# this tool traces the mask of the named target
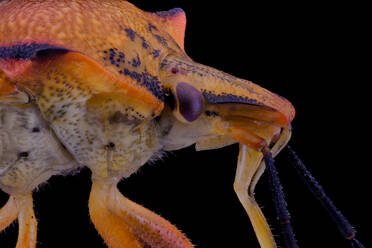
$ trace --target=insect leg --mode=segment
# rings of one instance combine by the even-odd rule
[[[33,202],[32,193],[30,193],[26,195],[19,196],[19,204],[21,205],[20,210],[18,217],[19,227],[18,239],[17,243],[16,248],[36,248],[37,232],[37,220],[36,220],[33,208]]]
[[[239,154],[238,163],[234,185],[234,189],[241,203],[245,209],[250,219],[261,247],[269,248],[272,247],[272,248],[276,247],[275,241],[272,234],[269,226],[262,212],[254,198],[253,191],[249,191],[252,181],[252,179],[259,168],[262,158],[262,154],[249,148],[245,145],[241,145]]]
[[[300,177],[304,182],[308,188],[313,194],[321,203],[332,219],[337,226],[339,230],[343,237],[351,241],[352,247],[364,247],[360,243],[355,237],[355,231],[349,222],[335,206],[328,196],[327,196],[322,187],[315,179],[308,170],[291,147],[288,145],[286,150],[289,156],[290,162],[297,172]]]
[[[96,228],[105,241],[109,248],[136,247],[152,247],[163,248],[167,247],[182,248],[191,248],[195,247],[191,243],[178,229],[161,217],[147,209],[131,201],[123,196],[117,188],[116,183],[110,183],[93,180],[92,190],[90,195],[89,204],[89,209],[92,220]]]
[[[247,146],[246,145],[241,145],[239,154],[238,163],[234,185],[235,192],[237,193],[239,199],[249,216],[255,231],[261,247],[276,247],[276,245],[270,229],[261,211],[254,198],[254,190],[258,181],[265,169],[265,164],[262,160],[263,154],[257,150],[252,149]],[[291,136],[291,127],[287,126],[281,130],[279,139],[277,140],[271,150],[273,156],[276,156],[285,146],[288,142]],[[267,143],[270,143],[272,134],[267,136],[268,138]],[[239,139],[244,144],[244,140],[239,137],[234,137]]]
[[[36,248],[37,230],[37,221],[34,214],[32,193],[28,194],[20,195],[11,195],[7,203],[0,211],[0,231],[4,229],[11,224],[14,220],[18,218],[19,227],[18,238],[16,248]]]
[[[0,210],[0,232],[10,225],[13,222],[17,219],[19,211],[19,205],[18,205],[14,196],[10,196],[8,201],[5,206],[3,206]]]
[[[128,226],[122,223],[120,219],[107,208],[108,200],[108,187],[105,187],[99,184],[93,183],[91,192],[89,200],[89,210],[91,219],[95,227],[109,248],[120,248],[122,243],[122,246],[133,247],[141,247],[140,243],[131,235]]]

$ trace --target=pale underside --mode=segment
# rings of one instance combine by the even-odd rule
[[[53,175],[64,174],[86,165],[92,172],[93,183],[89,203],[90,215],[94,225],[109,247],[193,247],[190,241],[166,220],[123,197],[115,186],[120,179],[128,177],[162,151],[176,150],[195,144],[197,150],[215,149],[237,142],[241,144],[234,188],[252,223],[259,241],[262,247],[276,247],[269,227],[253,196],[254,187],[264,170],[261,149],[273,144],[272,151],[275,156],[285,145],[290,137],[290,124],[295,112],[288,101],[254,84],[192,61],[183,50],[183,39],[186,21],[184,12],[178,9],[156,14],[144,12],[125,1],[49,1],[37,2],[14,0],[0,3],[0,114],[0,188],[11,195],[8,203],[0,211],[0,232],[18,217],[20,228],[17,247],[36,247],[36,222],[33,212],[31,191]]]

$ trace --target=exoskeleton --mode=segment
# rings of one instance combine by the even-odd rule
[[[234,188],[254,227],[258,240],[262,247],[276,247],[275,242],[268,225],[253,196],[255,186],[266,167],[269,172],[274,201],[277,208],[288,246],[296,246],[280,185],[273,162],[273,157],[285,147],[291,135],[291,123],[295,114],[293,106],[285,99],[255,84],[193,61],[184,51],[185,13],[180,9],[154,13],[144,12],[126,1],[119,0],[63,1],[47,0],[43,1],[8,0],[0,2],[0,188],[10,195],[9,201],[0,211],[0,231],[18,218],[20,228],[17,247],[36,247],[36,222],[33,210],[32,191],[53,175],[65,174],[84,166],[92,171],[92,188],[89,201],[89,209],[92,222],[109,247],[193,247],[192,243],[176,228],[163,218],[126,198],[119,192],[116,185],[123,178],[127,178],[148,161],[163,151],[172,151],[195,144],[197,150],[215,149],[235,143],[240,143],[239,156]],[[346,228],[345,235],[356,243],[352,227]],[[311,187],[316,187],[316,183],[310,180]]]

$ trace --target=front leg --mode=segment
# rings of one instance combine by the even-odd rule
[[[32,192],[27,194],[17,195],[11,195],[7,203],[0,211],[0,232],[12,223],[12,222],[18,218],[19,226],[18,240],[17,241],[16,248],[36,248],[37,226],[37,221],[34,214]]]
[[[260,166],[262,158],[262,154],[259,152],[253,150],[244,145],[241,145],[239,154],[238,163],[234,185],[234,189],[241,203],[245,209],[249,217],[261,247],[270,248],[275,248],[276,246],[275,241],[272,234],[269,226],[260,208],[255,200],[253,192],[254,187],[253,183],[253,179],[257,173],[260,174]]]
[[[188,239],[174,226],[166,220],[156,214],[124,197],[117,189],[116,183],[93,180],[92,190],[90,195],[89,204],[89,208],[91,219],[97,230],[105,241],[109,248],[138,247],[151,247],[164,248],[168,247],[177,248],[190,248],[194,247]]]
[[[265,169],[265,165],[262,160],[263,156],[261,152],[252,149],[245,145],[241,144],[240,147],[238,162],[234,186],[235,191],[241,203],[245,209],[250,219],[261,247],[270,248],[276,247],[275,241],[272,234],[269,226],[263,214],[254,197],[254,190],[258,181]],[[271,150],[275,157],[284,147],[288,142],[291,135],[291,131],[289,127],[282,129],[281,135]]]
[[[2,231],[12,223],[16,220],[19,212],[19,204],[17,204],[17,201],[15,197],[14,196],[10,196],[8,201],[0,210],[0,232]]]

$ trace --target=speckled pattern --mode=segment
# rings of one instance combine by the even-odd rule
[[[203,93],[207,102],[212,105],[215,104],[219,104],[224,102],[252,104],[262,106],[266,106],[276,110],[282,113],[288,121],[293,119],[294,115],[294,110],[291,104],[286,99],[282,98],[271,92],[257,85],[250,81],[238,78],[210,67],[173,56],[169,56],[161,62],[161,78],[166,78],[168,82],[188,82]]]
[[[119,73],[120,74],[130,78],[135,81],[140,85],[146,88],[156,97],[160,100],[164,101],[165,90],[159,79],[155,76],[149,73],[147,70],[143,71],[139,70],[142,64],[141,59],[138,54],[135,58],[130,58],[126,57],[124,52],[119,50],[116,48],[112,48],[103,51],[103,57],[104,61],[109,61],[111,65],[115,66]],[[151,54],[156,58],[157,55],[155,51]]]
[[[22,192],[21,193],[30,191],[39,184],[47,180],[50,176],[70,170],[77,166],[73,159],[60,143],[54,134],[40,114],[39,111],[35,105],[22,105],[14,106],[6,104],[0,104],[0,155],[1,159],[0,164],[0,188],[10,193]]]
[[[222,112],[228,112],[220,102],[229,99],[234,103],[241,103],[268,107],[275,111],[267,112],[264,120],[283,126],[287,125],[294,115],[294,109],[287,101],[249,81],[242,80],[204,65],[197,64],[187,57],[182,49],[183,43],[174,40],[165,25],[172,26],[167,22],[173,18],[177,19],[175,25],[181,35],[184,28],[179,28],[178,23],[185,25],[184,12],[179,9],[153,14],[142,11],[126,1],[117,0],[67,1],[30,1],[15,0],[2,2],[0,6],[1,21],[0,26],[0,50],[13,56],[0,59],[0,68],[21,85],[31,91],[43,115],[50,123],[55,133],[79,162],[92,168],[103,177],[110,175],[107,157],[111,156],[121,149],[128,154],[113,159],[122,165],[122,173],[114,173],[115,177],[127,176],[142,164],[131,165],[134,161],[144,163],[151,155],[161,148],[155,138],[153,118],[160,115],[164,105],[165,96],[180,82],[185,82],[201,92],[206,101],[206,111],[212,111],[223,117]],[[36,44],[68,49],[67,54],[39,54],[33,58],[28,49],[9,49],[13,48],[36,48]],[[115,116],[124,116],[127,120],[119,124],[120,128],[116,129],[109,120],[113,120]],[[143,160],[136,159],[136,150],[129,150],[133,146],[143,153]],[[239,108],[235,111],[238,115],[252,109]],[[106,150],[109,143],[115,143],[115,149]],[[125,141],[112,139],[125,135]],[[17,53],[27,51],[26,55]]]
[[[148,160],[161,148],[157,140],[154,122],[148,109],[141,99],[130,97],[134,94],[126,96],[122,94],[119,89],[115,92],[116,84],[110,84],[110,77],[106,78],[104,74],[90,76],[89,72],[95,70],[91,68],[92,64],[87,63],[82,55],[76,54],[66,54],[55,60],[49,57],[48,66],[37,66],[37,76],[31,75],[32,80],[25,79],[20,82],[33,92],[37,103],[44,118],[49,121],[50,125],[58,137],[79,164],[88,166],[92,170],[95,177],[110,179],[116,181],[123,177],[127,177],[134,172]],[[79,70],[71,70],[70,66],[75,66],[79,63]],[[46,59],[42,58],[40,64]],[[84,75],[87,70],[89,75]]]
[[[94,59],[115,75],[138,87],[143,87],[151,92],[161,100],[162,96],[159,81],[152,81],[155,85],[139,83],[130,76],[133,74],[125,74],[123,68],[119,68],[109,60],[105,52],[112,50],[123,52],[128,60],[126,69],[140,74],[145,73],[157,79],[161,59],[172,51],[182,54],[182,50],[170,36],[160,28],[149,28],[165,25],[159,20],[153,18],[151,14],[141,11],[127,1],[116,0],[68,1],[26,1],[14,0],[1,3],[0,14],[2,22],[0,24],[0,48],[4,49],[8,47],[23,44],[48,44],[52,46],[56,46],[83,53]],[[129,64],[135,60],[138,62]]]
[[[4,55],[1,63],[12,70],[12,59],[18,61],[31,59],[32,65],[16,80],[33,93],[41,111],[61,141],[80,164],[90,166],[94,175],[100,177],[113,177],[115,181],[128,176],[136,170],[161,148],[155,137],[154,123],[151,119],[160,114],[164,98],[164,87],[158,76],[160,62],[167,54],[175,51],[180,54],[185,54],[168,33],[163,31],[164,23],[153,15],[142,11],[125,1],[23,1],[15,0],[2,3],[0,9],[1,22],[0,27],[0,49]],[[56,47],[83,54],[77,60],[61,59],[57,56],[43,54],[40,58],[31,53],[39,51],[41,43],[45,49]],[[128,117],[130,121],[111,124],[114,114]],[[115,144],[114,149],[106,150],[109,143]],[[135,121],[141,125],[132,126]]]
[[[192,61],[183,50],[183,41],[186,22],[185,14],[180,8],[165,12],[147,13],[122,0],[7,0],[0,3],[0,90],[0,165],[0,188],[11,194],[28,193],[28,212],[32,213],[32,190],[51,176],[82,166],[88,166],[92,172],[92,191],[89,202],[90,216],[95,226],[109,247],[194,247],[184,235],[166,221],[147,210],[129,202],[115,188],[120,179],[128,177],[160,151],[179,149],[197,143],[197,149],[211,149],[237,142],[241,143],[241,153],[245,158],[238,162],[238,170],[244,168],[259,168],[259,154],[284,127],[288,129],[294,116],[294,109],[288,101],[249,81],[237,78],[212,68]],[[32,236],[33,244],[19,246],[36,247],[36,222],[33,218],[33,230],[24,235],[28,240]],[[246,186],[251,178],[238,178],[236,183]],[[24,218],[20,209],[19,222],[21,231]],[[284,138],[279,142],[287,142],[287,132],[283,132]],[[255,203],[251,201],[241,201],[247,210],[246,203]],[[256,154],[251,158],[246,149]],[[260,226],[265,220],[259,219]]]
[[[47,44],[37,44],[33,43],[31,44],[25,44],[9,46],[4,47],[0,47],[0,59],[7,60],[12,60],[12,59],[16,60],[33,59],[36,54],[41,51],[48,50],[65,50],[65,49],[51,45]]]

